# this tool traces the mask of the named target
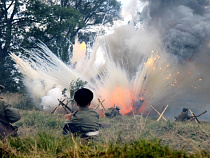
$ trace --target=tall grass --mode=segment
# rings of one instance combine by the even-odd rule
[[[36,103],[25,93],[13,93],[5,92],[7,93],[2,93],[1,95],[7,103],[11,105],[16,108],[25,110],[29,110],[33,109],[40,110],[40,107],[36,105]]]
[[[176,158],[199,157],[208,157],[209,155],[207,152],[203,151],[200,153],[194,153],[188,154],[183,150],[175,150],[170,148],[166,145],[161,144],[161,141],[157,139],[147,140],[143,139],[139,139],[129,143],[121,143],[109,142],[109,144],[104,144],[99,141],[90,142],[86,145],[83,145],[80,140],[71,136],[56,136],[52,133],[42,132],[37,133],[34,137],[21,137],[17,138],[9,139],[0,144],[0,148],[2,149],[2,156],[7,157],[95,157],[114,158],[119,157],[123,158],[132,157],[152,157],[156,158],[161,157]]]
[[[125,116],[111,119],[105,118],[100,118],[101,122],[109,123],[112,128],[100,129],[100,135],[97,140],[90,141],[88,142],[82,139],[72,137],[71,135],[65,136],[62,135],[62,129],[64,121],[64,114],[57,114],[53,115],[41,110],[37,110],[33,108],[32,110],[20,110],[22,119],[14,124],[20,128],[18,129],[19,138],[13,138],[2,141],[0,141],[0,155],[3,157],[102,157],[106,158],[123,157],[121,158],[130,157],[206,157],[210,157],[210,123],[204,122],[198,124],[191,122],[187,123],[168,121],[161,121],[157,122],[155,119],[149,118],[145,118],[142,116]]]

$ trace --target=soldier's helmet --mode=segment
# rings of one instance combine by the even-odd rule
[[[4,89],[6,88],[2,85],[0,85],[0,90],[3,89]]]
[[[182,108],[184,109],[181,111],[186,112],[189,110],[187,108]]]
[[[120,110],[120,107],[118,106],[115,107],[117,108],[115,109]]]

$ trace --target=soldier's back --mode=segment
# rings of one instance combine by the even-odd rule
[[[77,127],[81,129],[83,131],[97,131],[99,128],[99,115],[95,110],[88,108],[86,108],[80,111],[78,111],[75,113],[70,121],[70,123],[72,123]]]
[[[18,110],[14,108],[11,107],[11,105],[5,103],[3,99],[0,99],[0,135],[1,139],[2,139],[9,135],[15,137],[13,136],[17,136],[17,132],[18,128],[15,126],[13,126],[9,123],[13,123],[19,120],[20,120],[21,117]]]
[[[189,116],[188,115],[186,112],[182,112],[177,116],[177,120],[175,121],[183,121],[187,120]]]
[[[119,111],[119,110],[113,107],[109,108],[108,108],[105,113],[105,116],[109,118],[112,118],[118,116],[122,116],[122,115]]]

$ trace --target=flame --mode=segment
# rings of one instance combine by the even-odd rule
[[[133,106],[125,106],[129,104],[127,103],[133,100],[134,100],[135,97],[134,96],[129,90],[121,88],[122,87],[116,87],[112,93],[110,95],[111,97],[109,102],[112,106],[116,105],[114,106],[119,106],[121,109],[121,113],[123,114],[127,113],[131,111],[131,107]]]
[[[83,41],[80,46],[82,51],[85,52],[86,52],[86,45],[84,41]]]
[[[154,62],[154,59],[153,58],[149,58],[147,63],[149,66],[153,66]]]
[[[86,56],[85,52],[86,54],[86,46],[85,42],[80,43],[76,38],[75,44],[73,46],[73,53],[72,62],[75,63],[82,60],[83,58],[84,60]]]
[[[142,97],[141,96],[140,101],[144,101],[144,98]]]

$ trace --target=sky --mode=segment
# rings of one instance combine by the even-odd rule
[[[117,0],[121,2],[123,7],[124,7],[131,1],[129,0]]]

